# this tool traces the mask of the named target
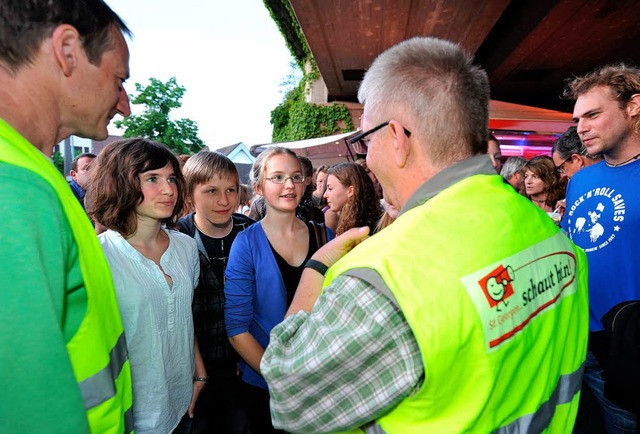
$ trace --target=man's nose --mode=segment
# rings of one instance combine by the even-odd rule
[[[117,112],[124,117],[128,117],[131,113],[130,104],[129,98],[123,86],[120,91],[118,102],[116,106]]]

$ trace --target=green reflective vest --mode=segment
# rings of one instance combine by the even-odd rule
[[[410,325],[421,351],[425,372],[424,382],[418,390],[366,428],[365,432],[408,433],[527,433],[540,432],[567,433],[572,431],[576,415],[588,334],[587,270],[585,254],[560,232],[548,216],[493,175],[474,175],[454,184],[426,202],[402,214],[397,221],[356,248],[330,268],[325,283],[340,274],[356,276],[391,292]]]
[[[46,157],[4,121],[0,118],[0,161],[32,171],[50,184],[58,196],[78,247],[80,266],[87,295],[86,314],[75,334],[66,345],[69,356],[85,405],[89,426],[92,433],[112,433],[117,434],[133,432],[131,376],[124,332],[115,294],[111,273],[90,221],[62,175]]]

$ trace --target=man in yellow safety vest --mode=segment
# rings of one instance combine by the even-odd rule
[[[366,240],[367,229],[354,229],[317,251],[308,263],[284,322],[274,328],[260,368],[270,388],[273,425],[290,432],[445,433],[506,433],[571,432],[575,420],[586,351],[588,317],[585,256],[547,216],[501,180],[487,155],[489,86],[487,76],[456,44],[433,38],[416,38],[402,42],[381,54],[368,69],[357,96],[364,105],[363,132],[355,138],[368,147],[367,163],[382,185],[385,198],[402,211],[391,225]]]
[[[129,100],[122,84],[129,76],[129,53],[124,37],[129,31],[123,21],[101,0],[3,0],[0,10],[0,197],[2,220],[0,227],[0,383],[3,397],[0,401],[0,432],[33,433],[129,433],[132,428],[130,369],[125,339],[110,272],[91,223],[63,177],[50,160],[54,145],[72,134],[99,140],[107,138],[107,125],[115,114],[126,116],[130,113]]]

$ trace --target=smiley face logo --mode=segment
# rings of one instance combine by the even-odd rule
[[[490,273],[481,279],[478,283],[482,289],[491,307],[496,307],[497,310],[501,310],[499,304],[501,301],[504,306],[508,305],[507,299],[513,295],[514,291],[511,284],[515,277],[513,269],[511,266],[504,267],[502,264]]]
[[[497,302],[503,300],[505,291],[504,290],[504,285],[498,282],[495,276],[491,276],[486,283],[487,289],[486,287],[488,293],[491,298]]]

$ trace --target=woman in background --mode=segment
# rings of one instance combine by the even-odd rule
[[[238,192],[238,204],[237,208],[235,212],[248,216],[250,211],[251,200],[253,196],[253,191],[250,186],[244,184],[240,184]]]
[[[384,210],[383,214],[379,220],[376,226],[375,232],[377,233],[388,226],[395,221],[398,216],[400,211],[395,206],[388,202],[384,198],[380,201]]]
[[[382,214],[383,210],[377,197],[373,182],[361,166],[353,162],[346,162],[335,165],[329,169],[326,184],[325,198],[331,210],[339,215],[336,231],[337,236],[354,227],[368,226],[372,234]]]
[[[169,228],[174,226],[183,205],[184,182],[177,159],[165,145],[140,138],[113,142],[105,147],[96,160],[89,188],[87,209],[107,230],[99,238],[112,272],[129,352],[133,386],[133,418],[135,433],[188,433],[194,406],[200,391],[208,379],[194,336],[191,306],[194,288],[198,282],[199,262],[195,240]]]
[[[322,210],[326,204],[324,197],[326,179],[329,166],[325,165],[321,165],[315,169],[314,176],[315,177],[314,182],[315,188],[313,192],[313,197],[314,205]]]
[[[556,209],[557,202],[564,198],[566,187],[566,182],[558,173],[552,159],[547,156],[541,155],[533,158],[526,163],[523,168],[526,196],[537,206],[545,211],[558,223],[562,217]]]

